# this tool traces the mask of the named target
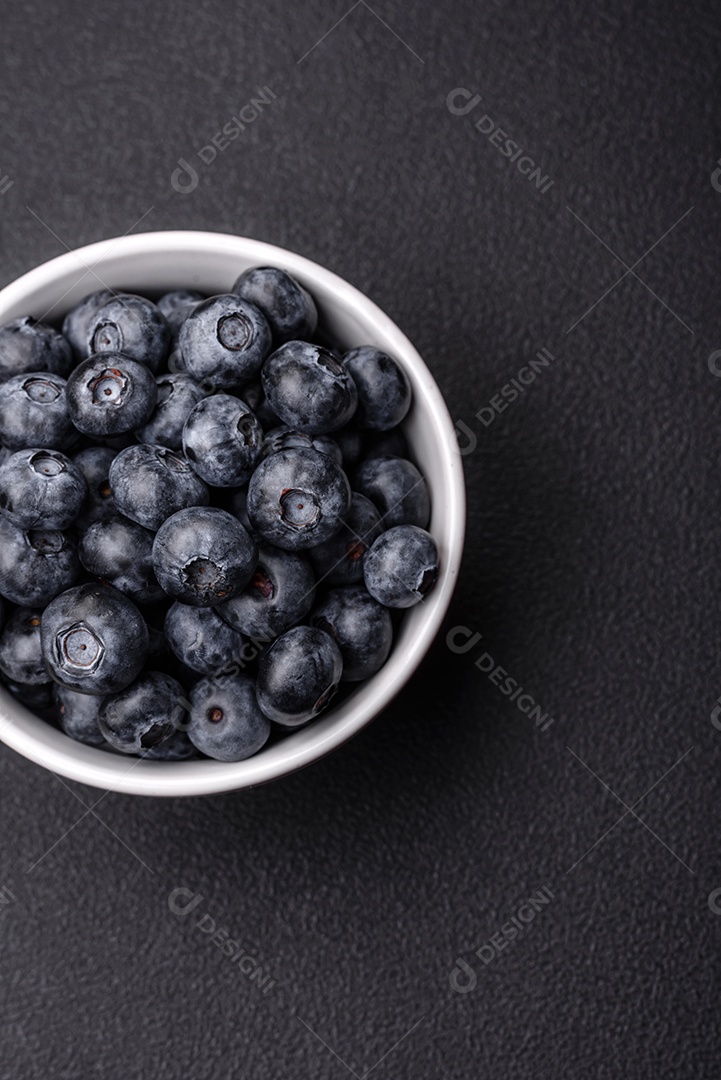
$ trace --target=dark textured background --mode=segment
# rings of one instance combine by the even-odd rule
[[[721,382],[709,369],[709,355],[721,348],[718,135],[719,24],[716,4],[453,2],[444,4],[244,3],[2,4],[0,177],[1,283],[68,248],[137,229],[201,228],[247,234],[300,251],[351,280],[388,311],[425,355],[456,417],[474,432],[478,445],[466,458],[470,518],[463,576],[445,629],[462,624],[484,636],[468,654],[453,655],[441,636],[421,672],[388,712],[351,744],[303,773],[256,791],[186,802],[146,800],[102,793],[68,785],[5,749],[0,752],[0,1077],[5,1078],[346,1077],[543,1078],[718,1077],[721,920],[720,731],[711,718],[719,694]],[[266,84],[278,97],[182,196],[171,188],[170,175]],[[485,649],[556,719],[542,732],[473,664]],[[264,994],[196,926],[203,913],[244,943],[276,981]],[[543,195],[473,127],[485,111],[555,182]],[[487,429],[473,415],[543,347],[556,359]],[[489,964],[472,955],[543,886],[554,898]],[[202,906],[185,918],[169,911],[168,894],[180,885],[203,895]],[[466,117],[451,114],[445,96],[457,86],[481,94],[482,104]],[[456,993],[448,980],[459,958],[475,968],[475,988]]]

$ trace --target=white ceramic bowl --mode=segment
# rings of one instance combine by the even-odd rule
[[[440,552],[440,577],[427,599],[406,613],[389,658],[380,672],[316,721],[278,741],[250,759],[233,764],[204,760],[174,763],[128,758],[75,742],[19,704],[4,688],[0,688],[0,739],[27,758],[63,776],[103,789],[151,796],[180,796],[216,793],[266,782],[306,765],[343,743],[376,717],[414,673],[436,635],[449,604],[460,567],[465,527],[465,495],[462,468],[452,421],[432,375],[406,336],[373,302],[341,278],[305,258],[275,246],[242,237],[207,232],[171,231],[126,236],[89,245],[44,263],[0,291],[0,323],[27,314],[50,321],[58,320],[87,293],[105,287],[153,295],[181,287],[196,288],[209,294],[228,291],[241,271],[253,265],[276,265],[289,271],[314,295],[329,331],[348,348],[368,342],[386,350],[402,364],[413,386],[413,409],[404,427],[415,458],[429,485],[432,504],[431,530]]]

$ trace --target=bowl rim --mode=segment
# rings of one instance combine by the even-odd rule
[[[189,230],[171,230],[140,233],[105,239],[64,253],[33,268],[0,290],[0,323],[9,317],[4,312],[17,307],[34,292],[84,269],[69,291],[112,256],[128,260],[162,256],[172,258],[174,253],[235,256],[262,265],[280,265],[312,287],[314,283],[333,295],[344,310],[374,323],[389,348],[412,373],[415,391],[419,386],[440,436],[440,462],[449,523],[439,579],[424,603],[428,610],[410,646],[406,645],[406,663],[394,683],[379,690],[374,677],[363,687],[364,705],[337,724],[323,727],[321,718],[316,736],[294,751],[292,734],[282,742],[287,751],[281,760],[263,762],[263,753],[237,763],[210,762],[211,768],[195,771],[192,766],[208,762],[166,762],[131,759],[73,741],[25,708],[4,689],[0,687],[0,740],[30,760],[62,776],[104,790],[151,797],[200,796],[255,786],[291,773],[320,759],[354,736],[380,714],[407,683],[437,635],[449,606],[459,573],[464,544],[466,518],[464,474],[454,426],[439,387],[417,350],[396,323],[371,299],[340,276],[308,258],[268,242],[221,232]],[[61,307],[67,293],[57,299],[43,317],[51,320],[55,309]],[[99,287],[90,280],[87,292]]]

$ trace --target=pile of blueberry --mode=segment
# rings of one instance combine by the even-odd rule
[[[319,332],[315,301],[293,277],[278,268],[256,267],[241,274],[230,293],[209,297],[186,289],[166,294],[155,303],[139,295],[101,291],[88,296],[69,312],[60,330],[25,316],[0,326],[0,593],[1,597],[0,676],[12,695],[80,742],[155,759],[178,760],[205,755],[225,762],[256,754],[268,739],[319,716],[340,686],[365,680],[379,670],[391,652],[395,615],[424,599],[438,575],[438,552],[427,527],[431,510],[426,482],[410,459],[400,426],[412,404],[409,380],[393,358],[369,344],[343,352]]]

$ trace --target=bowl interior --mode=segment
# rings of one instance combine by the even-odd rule
[[[432,503],[431,531],[439,548],[441,571],[437,585],[423,602],[407,612],[398,630],[390,658],[378,674],[353,691],[319,720],[277,741],[246,761],[228,764],[207,760],[174,763],[128,758],[76,743],[19,704],[4,688],[0,688],[0,739],[20,753],[64,776],[105,789],[148,795],[198,795],[244,787],[267,781],[303,766],[330,751],[362,728],[391,700],[415,670],[438,630],[449,603],[459,570],[465,525],[464,491],[461,459],[456,450],[455,433],[445,403],[426,365],[403,333],[375,304],[344,280],[301,256],[255,240],[212,233],[166,232],[144,234],[100,242],[62,256],[29,272],[0,292],[0,323],[25,314],[56,322],[87,293],[105,287],[155,295],[175,288],[196,288],[209,294],[228,291],[241,271],[253,265],[277,265],[294,274],[315,297],[325,329],[347,348],[368,342],[389,351],[404,367],[413,387],[414,403],[404,428],[415,459],[428,484]]]

